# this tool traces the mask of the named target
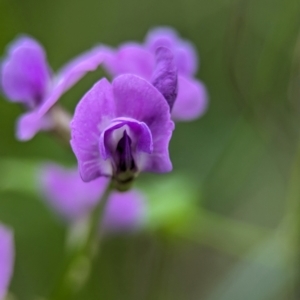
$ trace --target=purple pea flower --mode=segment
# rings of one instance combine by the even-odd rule
[[[32,38],[27,36],[23,36],[18,38],[10,44],[7,50],[7,55],[4,59],[1,66],[0,79],[3,92],[9,101],[22,103],[28,112],[27,112],[20,117],[17,123],[16,135],[19,140],[30,140],[39,130],[51,130],[54,126],[54,121],[50,109],[62,95],[84,76],[87,72],[95,70],[103,60],[103,54],[100,47],[96,47],[72,60],[55,75],[52,72],[47,61],[45,52],[42,46]]]
[[[5,298],[13,271],[14,257],[13,233],[6,227],[0,224],[0,300],[2,300]]]
[[[54,164],[50,164],[43,167],[39,175],[43,195],[46,197],[47,204],[58,214],[69,222],[75,222],[80,219],[85,217],[95,206],[101,198],[109,182],[108,178],[102,177],[87,183],[83,182],[79,174],[77,169],[68,169]],[[145,218],[146,212],[146,203],[144,197],[140,192],[134,190],[123,193],[113,191],[108,200],[103,220],[103,227],[106,232],[115,232],[132,231],[140,228]]]
[[[204,114],[207,108],[208,98],[206,89],[202,82],[194,78],[196,72],[198,67],[198,61],[196,52],[193,45],[189,42],[182,40],[175,31],[169,28],[158,28],[149,32],[145,40],[144,44],[133,43],[133,42],[123,44],[117,50],[106,48],[107,57],[104,62],[104,66],[109,73],[113,76],[117,76],[126,73],[133,73],[153,82],[153,76],[156,66],[156,60],[155,55],[158,48],[163,47],[170,49],[174,56],[175,65],[178,70],[178,93],[177,98],[172,109],[172,119],[179,121],[185,121],[195,119]]]
[[[141,171],[157,172],[161,173],[171,171],[172,165],[169,156],[168,145],[174,128],[174,124],[171,119],[169,106],[164,97],[152,84],[138,76],[130,74],[117,76],[111,84],[104,78],[94,85],[90,91],[84,96],[77,106],[71,125],[71,146],[77,158],[82,179],[87,182],[101,176],[112,176],[116,183],[124,187],[132,182],[133,178]],[[166,94],[173,94],[176,89],[176,81],[172,80],[177,77],[167,72],[165,76],[161,70],[161,65],[168,66],[169,60],[160,65],[158,74],[162,81],[168,84],[167,88],[157,80],[157,84],[163,88]],[[171,81],[174,86],[170,86]]]

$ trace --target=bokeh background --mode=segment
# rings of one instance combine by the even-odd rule
[[[0,53],[4,54],[6,45],[20,33],[30,34],[45,46],[51,66],[56,70],[72,57],[98,43],[116,46],[127,40],[142,41],[148,30],[154,27],[165,25],[174,27],[181,35],[195,44],[200,57],[200,69],[197,76],[206,84],[209,95],[209,109],[203,117],[193,122],[178,123],[171,143],[171,155],[175,172],[164,175],[142,175],[136,184],[148,194],[151,216],[147,228],[137,234],[126,236],[111,236],[104,239],[101,252],[93,267],[93,276],[86,288],[78,295],[78,299],[183,300],[270,300],[299,299],[300,243],[300,153],[300,0],[104,0],[0,0]],[[32,177],[39,162],[54,161],[68,165],[75,165],[73,153],[60,146],[50,135],[40,133],[31,141],[22,144],[14,139],[14,123],[22,109],[0,97],[0,220],[14,228],[16,245],[16,266],[11,291],[16,299],[45,299],[50,292],[63,261],[67,228],[44,204]],[[101,69],[86,77],[62,98],[62,104],[72,110],[85,91],[104,74]]]

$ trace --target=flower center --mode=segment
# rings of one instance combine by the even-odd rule
[[[122,137],[119,141],[117,145],[115,158],[117,167],[117,172],[118,174],[135,172],[135,162],[133,158],[132,151],[131,147],[132,143],[131,139],[127,133],[126,129],[125,129]]]
[[[153,146],[152,135],[147,125],[142,122],[127,118],[119,118],[113,120],[109,126],[101,133],[99,144],[101,156],[105,160],[110,159],[112,166],[114,180],[121,184],[131,183],[136,176],[143,168],[145,161],[145,157],[153,152]]]

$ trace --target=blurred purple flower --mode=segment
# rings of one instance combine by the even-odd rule
[[[77,169],[67,169],[55,164],[44,165],[39,175],[43,195],[46,197],[47,204],[57,213],[63,218],[70,222],[76,221],[86,216],[91,211],[101,198],[109,182],[108,178],[103,177],[87,183],[83,182],[79,174]],[[109,232],[114,231],[131,231],[139,228],[144,220],[146,212],[146,203],[142,194],[137,191],[124,192],[126,193],[113,192],[108,201],[103,221],[104,230]]]
[[[103,64],[107,71],[113,76],[128,73],[133,73],[146,79],[153,82],[153,74],[155,71],[156,60],[154,55],[159,47],[165,47],[171,50],[174,56],[175,64],[178,70],[178,95],[172,110],[172,119],[181,121],[191,120],[197,118],[205,113],[208,102],[208,98],[206,89],[202,82],[194,78],[198,65],[197,53],[191,43],[181,39],[175,31],[169,28],[158,28],[149,32],[143,45],[131,42],[123,44],[117,50],[106,48],[107,56]]]
[[[17,125],[16,135],[19,140],[30,140],[39,130],[48,130],[52,128],[53,124],[49,110],[61,96],[65,92],[69,89],[84,76],[87,72],[95,70],[103,60],[103,52],[100,47],[96,47],[85,53],[79,56],[65,66],[55,76],[52,72],[47,61],[45,52],[41,45],[31,37],[26,36],[22,36],[13,41],[9,46],[7,50],[7,55],[2,62],[0,76],[1,84],[3,92],[10,101],[22,103],[28,111],[19,118]]]
[[[172,165],[169,156],[168,145],[174,128],[174,124],[171,119],[169,106],[163,96],[152,84],[138,76],[129,74],[116,77],[111,84],[105,79],[100,80],[82,99],[77,106],[71,126],[71,145],[77,158],[82,179],[87,182],[101,176],[112,176],[119,184],[125,184],[131,181],[140,171],[161,172],[171,171]]]
[[[13,271],[14,259],[14,250],[13,235],[11,231],[6,227],[0,224],[0,300],[4,299],[12,276]]]
[[[146,206],[146,202],[144,196],[139,191],[135,190],[131,190],[126,192],[113,192],[107,204],[106,211],[103,220],[104,231],[114,232],[118,232],[133,231],[138,229],[142,226],[145,221],[147,211]]]
[[[40,177],[42,190],[46,197],[49,205],[64,218],[70,220],[76,219],[89,213],[91,209],[95,206],[108,184],[108,178],[103,177],[88,183],[83,182],[80,177],[77,169],[67,169],[55,164],[44,165],[41,171]]]

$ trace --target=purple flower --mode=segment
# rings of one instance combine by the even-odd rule
[[[0,224],[0,300],[4,299],[12,276],[13,271],[14,257],[13,233],[6,227]]]
[[[172,50],[174,54],[177,67],[180,74],[184,76],[193,76],[197,72],[198,66],[198,59],[196,51],[194,47],[190,42],[180,39],[177,33],[173,29],[165,27],[157,28],[152,30],[147,34],[145,42],[145,46],[150,52],[154,53],[158,47],[166,47]]]
[[[107,56],[103,64],[109,73],[113,76],[128,73],[132,73],[140,76],[148,80],[153,79],[153,74],[155,71],[156,60],[155,55],[158,48],[163,47],[170,49],[174,56],[175,65],[178,70],[178,93],[177,98],[172,109],[172,119],[182,121],[194,119],[204,114],[207,108],[208,100],[206,89],[202,82],[194,78],[196,72],[198,67],[198,61],[196,52],[192,44],[179,38],[176,32],[169,28],[158,28],[149,32],[143,45],[131,42],[122,45],[116,50],[106,48]]]
[[[117,232],[134,231],[138,229],[142,226],[145,221],[147,211],[146,202],[143,194],[136,190],[132,190],[125,192],[113,192],[111,196],[108,201],[103,221],[104,230],[110,232]]]
[[[89,213],[91,209],[95,206],[108,184],[108,178],[103,177],[88,183],[83,182],[78,173],[77,169],[66,169],[54,164],[50,164],[44,166],[39,177],[41,181],[42,190],[46,197],[49,205],[57,212],[67,219],[70,220],[76,219]]]
[[[65,92],[73,86],[77,82],[88,72],[96,69],[103,60],[103,52],[100,47],[96,47],[73,60],[60,70],[57,75],[53,75],[47,61],[45,52],[41,45],[31,37],[23,36],[14,40],[7,50],[7,56],[3,61],[1,67],[1,84],[3,92],[10,101],[22,103],[28,112],[22,115],[18,120],[16,134],[18,139],[23,140],[30,140],[39,130],[50,130],[54,125],[49,110],[61,96]]]
[[[46,198],[47,204],[62,217],[68,221],[73,222],[86,216],[95,206],[101,198],[109,182],[108,178],[103,177],[87,183],[83,182],[79,174],[77,169],[67,169],[55,164],[50,164],[43,167],[39,175],[42,191]],[[139,228],[144,220],[146,212],[146,203],[144,197],[137,191],[132,191],[124,193],[113,192],[108,200],[107,206],[103,220],[103,224],[105,231],[131,231]]]
[[[112,176],[119,185],[130,183],[140,171],[157,172],[161,173],[171,171],[172,165],[169,156],[168,145],[174,128],[174,124],[171,119],[169,106],[163,96],[152,84],[138,76],[129,74],[116,77],[111,84],[105,79],[100,80],[82,99],[77,106],[71,126],[71,145],[77,158],[82,179],[87,182],[101,176]],[[162,76],[163,81],[166,76]]]

